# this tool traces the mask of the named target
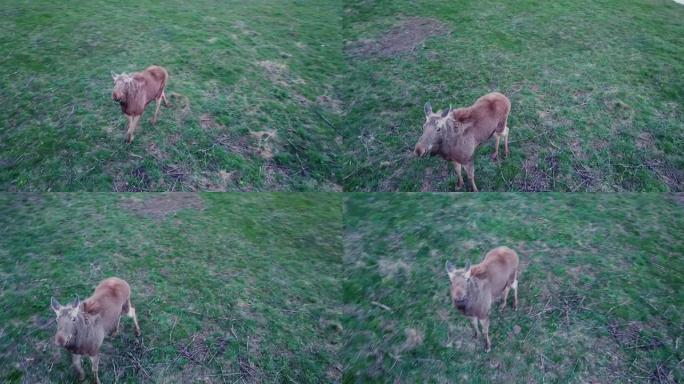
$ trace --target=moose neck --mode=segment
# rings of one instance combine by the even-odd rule
[[[95,323],[87,323],[82,313],[77,319],[76,332],[65,346],[66,349],[75,354],[89,354],[95,346],[99,346],[100,340],[98,340],[98,334]]]
[[[486,297],[488,289],[486,282],[475,277],[471,277],[466,287],[466,303],[463,312],[468,315],[480,315],[489,308],[484,308],[486,305]]]
[[[441,140],[439,148],[439,155],[443,158],[447,160],[453,160],[452,152],[456,146],[461,135],[457,131],[456,123],[452,121],[450,125],[448,121],[444,126],[444,128],[441,133]]]

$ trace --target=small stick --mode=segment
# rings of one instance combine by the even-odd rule
[[[376,301],[371,301],[371,304],[375,306],[377,306],[381,308],[390,312],[392,312],[392,309],[389,307],[383,304]]]

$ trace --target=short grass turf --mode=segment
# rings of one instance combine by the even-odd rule
[[[339,357],[345,364],[344,382],[486,383],[599,382],[635,383],[639,382],[678,383],[684,379],[683,367],[684,249],[684,202],[681,196],[662,194],[483,194],[474,196],[439,194],[353,194],[345,197],[345,245],[343,299],[345,306],[343,320],[345,344]],[[482,340],[474,340],[470,322],[450,305],[449,282],[444,267],[447,259],[459,266],[480,261],[488,250],[503,244],[515,249],[520,257],[519,310],[511,310],[512,294],[506,311],[492,310],[490,329],[492,351],[485,354]]]
[[[5,195],[0,195],[0,379],[4,383],[63,383],[78,380],[67,353],[54,345],[55,317],[49,305],[51,295],[64,302],[87,297],[102,278],[119,275],[130,283],[143,337],[135,338],[131,319],[122,318],[122,332],[115,338],[106,338],[101,349],[100,377],[103,383],[186,383],[333,382],[340,374],[336,353],[340,342],[340,287],[338,283],[342,257],[341,200],[336,194],[221,194],[189,195],[109,194],[69,194]],[[83,363],[89,375],[90,362]]]
[[[0,191],[141,191],[248,190],[325,191],[338,190],[336,158],[340,151],[334,128],[340,106],[332,89],[333,78],[341,72],[341,4],[336,1],[135,1],[89,1],[75,5],[69,1],[0,1]],[[155,127],[149,123],[155,104],[148,106],[133,145],[124,144],[125,118],[111,96],[113,84],[110,73],[139,71],[153,64],[165,66],[170,74],[167,92],[171,106],[160,110],[160,120]]]
[[[479,189],[486,191],[680,191],[684,189],[684,158],[682,154],[684,119],[684,6],[669,0],[579,0],[555,2],[532,0],[505,2],[491,0],[345,1],[343,30],[349,71],[339,88],[347,109],[344,135],[346,154],[342,183],[348,191],[454,191],[456,180],[454,169],[438,158],[416,159],[410,154],[422,131],[424,103],[429,100],[436,109],[471,105],[481,95],[497,90],[507,95],[513,104],[509,121],[512,157],[495,162],[490,161],[493,139],[478,149],[475,155],[475,172]],[[368,50],[358,55],[358,43],[382,42],[395,25],[408,37],[415,31],[403,24],[415,16],[442,24],[448,33],[429,37],[406,52],[383,56]],[[387,52],[391,47],[377,45]]]

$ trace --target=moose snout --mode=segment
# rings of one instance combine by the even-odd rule
[[[414,152],[415,156],[420,157],[424,156],[427,150],[426,147],[420,144],[417,144],[414,149]]]
[[[122,95],[116,92],[113,92],[112,94],[112,98],[113,100],[118,102],[119,101],[122,99]]]
[[[57,346],[61,346],[60,347],[65,345],[67,341],[65,336],[61,334],[56,334],[55,337],[54,341]]]

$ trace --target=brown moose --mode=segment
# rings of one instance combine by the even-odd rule
[[[496,140],[494,151],[491,156],[492,160],[497,160],[500,137],[504,137],[505,156],[509,155],[508,139],[509,133],[507,122],[511,106],[510,101],[503,94],[494,92],[481,97],[472,106],[453,110],[450,108],[443,112],[434,113],[429,102],[425,104],[424,109],[426,120],[423,126],[423,133],[416,145],[414,151],[415,155],[421,157],[428,155],[440,155],[443,159],[454,163],[458,179],[456,190],[460,190],[463,185],[463,179],[461,173],[461,165],[465,167],[473,191],[478,191],[475,183],[473,157],[476,148],[494,135]]]
[[[114,277],[104,280],[97,286],[92,296],[83,301],[77,299],[74,303],[63,306],[53,297],[51,301],[51,306],[57,317],[57,331],[54,338],[55,344],[68,350],[72,355],[72,362],[81,380],[85,380],[85,374],[81,364],[81,357],[85,355],[90,358],[96,384],[100,383],[98,374],[99,356],[99,349],[105,337],[110,334],[114,336],[118,332],[121,315],[127,315],[134,320],[136,336],[140,336],[140,331],[135,310],[130,301],[131,291],[127,281]]]
[[[446,269],[451,285],[450,292],[452,303],[461,313],[470,318],[475,331],[475,337],[479,339],[480,333],[477,322],[481,325],[485,340],[485,351],[489,352],[491,348],[489,333],[489,314],[492,303],[503,296],[501,311],[505,308],[509,290],[514,289],[514,308],[517,309],[518,303],[518,257],[515,251],[507,247],[496,247],[488,252],[482,262],[471,267],[469,262],[464,269],[456,269],[450,262],[446,262]]]
[[[112,99],[120,104],[122,111],[126,116],[128,121],[128,126],[126,136],[126,140],[129,144],[133,141],[135,132],[145,108],[152,100],[156,100],[156,107],[154,115],[151,120],[152,125],[156,124],[161,102],[163,101],[166,107],[168,105],[165,94],[165,89],[168,79],[168,72],[163,67],[157,66],[151,66],[143,71],[130,74],[123,73],[118,75],[113,73],[114,89],[112,93]]]

